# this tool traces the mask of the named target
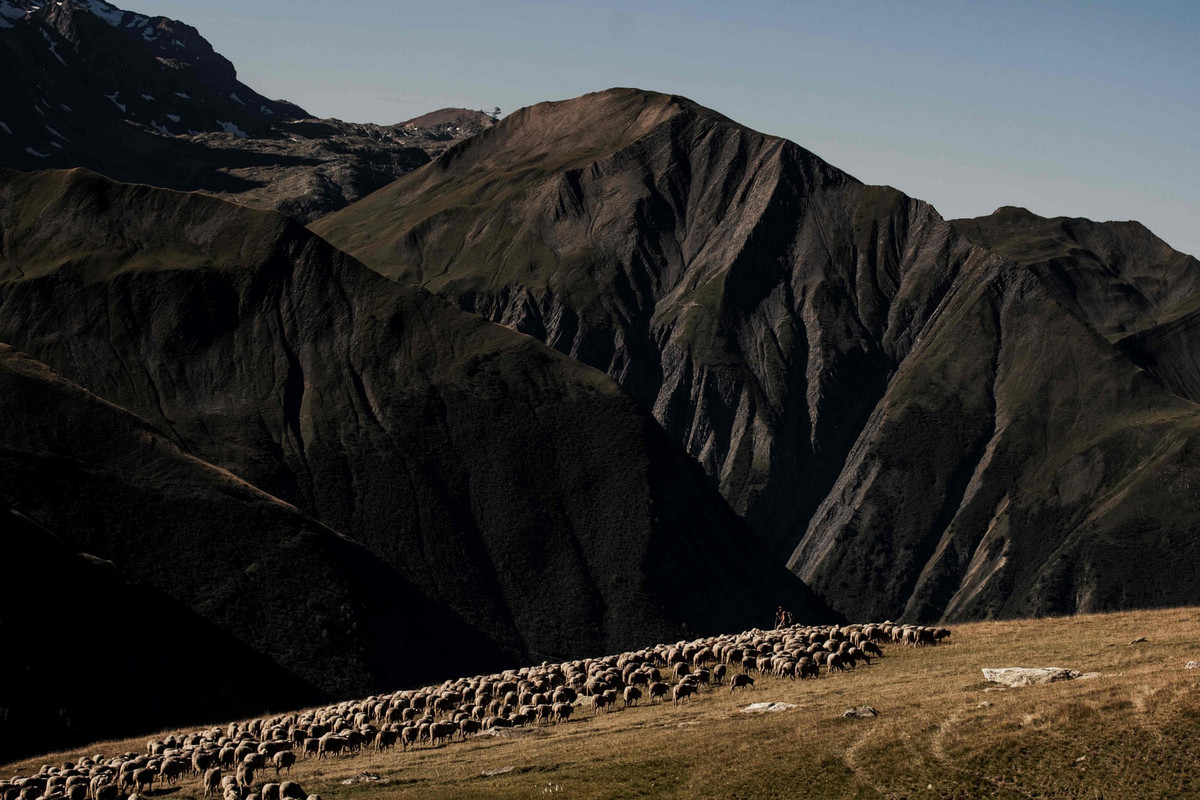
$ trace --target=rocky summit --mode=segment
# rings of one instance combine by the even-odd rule
[[[436,119],[386,126],[317,119],[295,104],[265,98],[238,80],[235,68],[193,28],[179,21],[124,11],[100,0],[71,0],[59,3],[0,0],[0,105],[0,165],[26,170],[83,166],[118,179],[184,190],[200,190],[256,207],[276,209],[306,221],[338,209],[422,165],[449,144],[493,125],[492,117],[480,111],[445,109]]]
[[[385,189],[313,225],[316,232],[385,274],[422,286],[611,374],[702,466],[715,485],[779,558],[850,618],[948,619],[1066,612],[1194,601],[1195,459],[1199,417],[1176,379],[1143,369],[1152,328],[1137,327],[1138,345],[1110,339],[1116,325],[1149,324],[1148,303],[1159,326],[1187,308],[1195,261],[1165,251],[1136,230],[1124,232],[1148,246],[1111,265],[1129,278],[1092,278],[1100,299],[1070,294],[1052,269],[1032,269],[1001,249],[977,245],[928,205],[888,187],[866,186],[793,143],[757,133],[682,98],[627,88],[524,109]],[[1146,285],[1153,302],[1121,288],[1123,280]]]

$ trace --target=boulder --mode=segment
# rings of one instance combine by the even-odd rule
[[[842,717],[847,718],[872,718],[878,716],[877,710],[870,706],[865,705],[855,708],[850,708],[843,712]]]
[[[1081,677],[1083,673],[1071,669],[1050,667],[1038,668],[1011,667],[1007,668],[984,668],[982,672],[987,681],[1001,684],[1012,687],[1016,687],[1056,682],[1075,679]]]
[[[785,711],[794,708],[796,704],[781,702],[761,702],[752,704],[740,710],[743,713],[756,713]]]

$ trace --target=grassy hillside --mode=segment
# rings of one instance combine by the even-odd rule
[[[402,753],[364,753],[333,761],[305,761],[293,768],[292,779],[325,798],[382,798],[529,797],[545,793],[574,798],[637,797],[813,798],[1024,797],[1136,798],[1193,796],[1200,759],[1195,743],[1200,730],[1200,674],[1183,666],[1200,652],[1200,608],[974,624],[958,626],[947,644],[919,649],[885,647],[886,657],[848,674],[797,683],[761,677],[757,690],[730,694],[724,687],[708,691],[684,706],[645,706],[598,714],[585,712],[568,723]],[[1002,691],[982,680],[981,667],[1062,666],[1102,674],[1096,678]],[[144,750],[144,739],[105,743],[0,768],[0,775],[27,774],[41,765],[92,754]],[[792,710],[766,714],[740,713],[747,704],[770,701],[796,703]],[[842,719],[844,709],[867,703],[879,711],[874,719]],[[180,800],[201,794],[194,778],[170,794]],[[368,771],[381,780],[345,786],[343,781]]]

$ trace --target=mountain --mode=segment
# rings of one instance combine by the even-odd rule
[[[1058,299],[1171,391],[1196,403],[1200,400],[1200,337],[1200,264],[1195,257],[1176,251],[1138,222],[1099,222],[1078,218],[1043,218],[1021,208],[1005,207],[988,216],[952,221],[969,239],[1015,260],[1036,273]]]
[[[384,126],[312,119],[307,111],[289,102],[268,100],[238,80],[234,67],[193,28],[181,22],[121,10],[101,0],[73,0],[45,4],[22,0],[0,0],[0,70],[8,78],[0,84],[0,164],[24,170],[83,166],[118,179],[186,190],[201,190],[256,207],[278,209],[305,221],[335,210],[423,164],[449,144],[492,125],[491,117],[480,112],[448,110],[455,123]]]
[[[1191,554],[1197,509],[1187,489],[1195,474],[1196,406],[1158,386],[1043,275],[967,239],[929,206],[889,187],[866,186],[793,143],[758,133],[683,98],[627,88],[525,108],[395,183],[311,226],[314,231],[383,274],[424,287],[610,374],[691,454],[766,544],[840,611],[852,618],[960,619],[1197,602]],[[1140,262],[1127,268],[1154,277],[1161,267]],[[1115,324],[1129,314],[1115,309],[1107,318]]]
[[[772,560],[684,452],[611,379],[534,341],[459,310],[427,292],[381,277],[278,213],[253,210],[201,195],[116,183],[82,170],[0,174],[0,338],[118,411],[156,437],[154,452],[169,450],[238,486],[217,493],[256,493],[264,510],[252,517],[199,495],[186,503],[171,496],[177,477],[138,479],[158,506],[83,473],[13,466],[1,484],[11,507],[225,626],[230,617],[205,599],[240,584],[243,572],[257,562],[267,585],[280,586],[263,558],[309,528],[329,547],[353,540],[361,565],[343,570],[348,586],[392,597],[330,604],[373,610],[400,633],[378,637],[348,618],[355,642],[382,649],[378,664],[347,650],[347,667],[314,651],[309,658],[330,674],[300,673],[322,690],[340,691],[345,680],[387,687],[403,673],[403,648],[425,646],[438,651],[422,667],[441,670],[462,660],[568,657],[625,648],[663,637],[767,623],[776,604],[785,603],[807,618],[828,618],[830,613],[801,582]],[[51,444],[96,438],[100,456],[113,421],[90,422],[31,400],[22,404],[48,442],[16,441],[16,452],[54,452]],[[306,649],[319,633],[286,634],[305,613],[305,590],[296,588],[275,606],[255,601],[263,616],[256,624]],[[431,625],[442,633],[415,643],[403,625]],[[132,454],[119,460],[121,476],[149,459]],[[481,632],[490,647],[476,650],[459,630]],[[161,570],[158,548],[166,548],[172,568]],[[198,556],[228,550],[218,565]],[[265,524],[266,510],[292,521]],[[297,561],[298,583],[307,582],[305,565]],[[281,551],[270,569],[287,569]]]

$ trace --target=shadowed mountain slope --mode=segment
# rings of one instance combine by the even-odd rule
[[[1197,588],[1175,554],[1190,547],[1195,511],[1177,477],[1189,474],[1196,408],[1159,389],[1031,272],[966,240],[930,207],[887,187],[867,187],[790,142],[756,133],[685,99],[626,88],[521,110],[422,169],[311,227],[383,274],[427,287],[488,318],[525,332],[612,375],[692,454],[764,541],[841,611],[854,618],[931,619],[1038,613],[1195,601]],[[1154,589],[1124,559],[1147,550],[1170,576]]]
[[[315,704],[329,697],[160,590],[129,578],[110,562],[77,551],[73,545],[6,508],[0,511],[0,552],[5,564],[5,578],[0,584],[0,632],[8,646],[0,667],[0,757],[9,758],[69,747],[103,738],[283,709],[298,701]],[[203,691],[187,691],[185,687],[202,687]]]
[[[360,543],[424,594],[445,603],[507,652],[549,657],[601,652],[681,633],[767,622],[776,603],[785,602],[807,616],[828,614],[799,580],[772,562],[687,456],[610,379],[527,338],[454,308],[425,290],[402,286],[363,267],[289,219],[204,197],[121,184],[79,171],[0,175],[0,340],[6,339],[78,384],[143,418],[187,453],[229,472]]]
[[[153,728],[177,719],[198,722],[389,688],[512,659],[365,549],[231,475],[184,453],[144,420],[97,397],[5,344],[0,349],[0,503],[4,508],[5,615],[0,627],[9,643],[40,641],[31,631],[80,633],[78,661],[52,648],[15,648],[5,665],[16,676],[3,687],[15,693],[4,705],[23,719],[30,706],[50,706],[72,720],[70,727],[41,734],[74,738]],[[85,663],[90,680],[80,681],[77,670]]]

